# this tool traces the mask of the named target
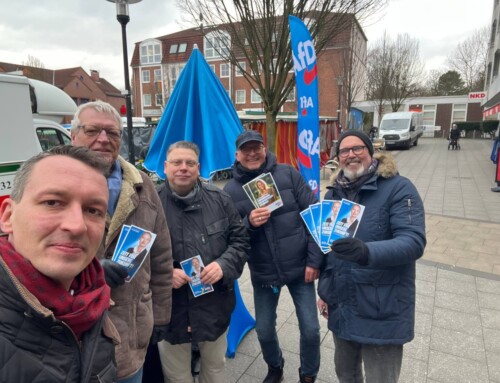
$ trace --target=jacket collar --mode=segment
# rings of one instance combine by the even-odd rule
[[[133,197],[142,186],[143,182],[140,172],[135,167],[120,156],[118,158],[122,171],[122,186],[116,208],[112,218],[107,215],[107,222],[109,226],[105,241],[106,247],[111,240],[114,237],[114,233],[121,228],[131,211],[135,209],[137,202]]]
[[[378,166],[375,172],[375,176],[369,179],[369,183],[374,177],[376,178],[380,177],[385,178],[390,178],[395,176],[398,174],[397,165],[395,160],[391,153],[384,152],[380,152],[374,154],[373,158],[378,160],[379,162]],[[340,172],[340,166],[332,175],[330,179],[332,183],[330,187],[337,185],[337,177]]]

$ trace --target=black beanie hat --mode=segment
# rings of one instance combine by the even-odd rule
[[[373,145],[368,135],[362,131],[360,130],[349,129],[349,130],[344,131],[340,136],[337,143],[336,151],[336,155],[338,156],[341,142],[343,139],[349,136],[355,136],[362,140],[368,149],[369,152],[372,157],[374,153],[374,150]]]

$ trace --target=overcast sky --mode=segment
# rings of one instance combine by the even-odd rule
[[[25,0],[0,0],[2,7],[0,14],[0,62],[20,64],[28,60],[28,55],[36,57],[49,69],[57,69],[80,66],[89,74],[91,69],[99,70],[101,76],[120,89],[124,88],[123,81],[123,65],[121,27],[116,18],[115,4],[104,0],[45,0],[41,1]],[[370,44],[380,38],[385,31],[393,38],[404,32],[419,40],[421,54],[428,70],[444,68],[446,58],[457,45],[471,34],[474,30],[490,24],[494,0],[390,0],[389,6],[363,27]],[[129,63],[133,52],[134,43],[148,38],[161,36],[184,29],[179,21],[180,17],[174,0],[144,0],[139,3],[130,5],[130,22],[127,26]]]

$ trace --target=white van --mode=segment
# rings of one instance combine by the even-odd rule
[[[9,196],[15,173],[25,160],[40,152],[44,151],[61,144],[71,144],[70,133],[60,125],[64,117],[74,115],[76,108],[75,102],[62,90],[50,84],[18,75],[0,74],[0,117],[1,121],[0,158],[0,202]]]
[[[386,148],[397,147],[402,147],[409,150],[412,145],[417,146],[419,137],[423,136],[423,114],[420,112],[396,112],[394,113],[389,113],[384,115],[381,121],[378,134],[380,139],[384,137]]]

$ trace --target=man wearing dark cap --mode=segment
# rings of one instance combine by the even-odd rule
[[[335,368],[340,383],[363,382],[375,382],[394,383],[399,380],[403,351],[403,344],[411,341],[414,336],[415,296],[415,263],[422,255],[426,244],[424,207],[416,188],[408,179],[398,174],[396,164],[391,155],[384,153],[373,154],[373,146],[368,136],[359,130],[346,130],[339,138],[336,152],[339,159],[339,170],[325,196],[329,200],[340,200],[344,198],[365,206],[362,219],[359,223],[355,238],[346,238],[334,241],[321,274],[318,289],[319,296],[318,307],[328,321],[328,328],[332,331],[335,345]]]
[[[299,172],[291,166],[277,163],[276,156],[265,149],[263,136],[257,132],[249,130],[239,135],[236,142],[236,160],[233,166],[233,177],[224,188],[232,197],[250,235],[251,245],[249,264],[254,292],[256,323],[256,329],[264,360],[268,365],[268,373],[263,383],[283,382],[283,371],[284,361],[276,330],[277,307],[281,290],[285,285],[291,294],[295,307],[300,330],[300,366],[299,370],[300,382],[314,382],[320,366],[320,339],[318,315],[316,311],[314,281],[318,278],[321,265],[324,257],[305,227],[300,216],[300,212],[318,201]],[[264,173],[272,174],[284,205],[271,213],[267,207],[255,208],[242,187],[246,183]],[[293,377],[288,377],[285,381],[292,381]]]

